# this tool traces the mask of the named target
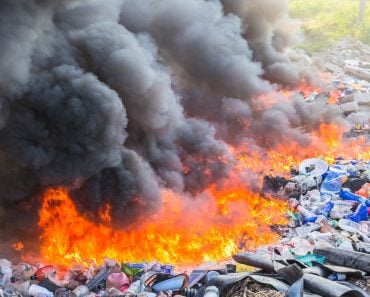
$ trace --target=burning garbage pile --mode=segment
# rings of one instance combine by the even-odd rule
[[[369,250],[367,223],[368,175],[369,146],[366,133],[369,84],[362,72],[367,66],[349,61],[351,77],[334,74],[329,95],[306,53],[294,49],[294,21],[290,19],[288,1],[255,0],[251,1],[157,0],[140,1],[100,0],[24,1],[7,1],[0,9],[0,224],[0,258],[23,259],[17,266],[4,259],[0,261],[0,296],[70,296],[74,297],[131,295],[152,296],[215,296],[233,292],[238,288],[241,294],[253,296],[259,292],[281,296],[282,292],[302,290],[302,281],[312,284],[312,279],[342,278],[350,270],[360,283],[367,272],[362,266],[341,268],[328,265],[323,260],[336,264],[325,249],[333,247],[351,249],[346,256]],[[265,270],[269,275],[239,271],[252,255],[257,258],[246,264]],[[320,160],[309,160],[290,175],[290,168],[313,156],[320,156]],[[319,295],[326,295],[313,285],[306,287]],[[350,127],[357,137],[347,138]],[[349,162],[334,159],[339,155]],[[349,289],[338,287],[340,294]],[[224,264],[203,264],[216,261]],[[291,260],[299,266],[289,266]],[[326,66],[335,73],[337,68]],[[314,268],[305,267],[312,262]],[[254,254],[237,254],[248,251]]]
[[[156,262],[148,263],[120,262],[106,257],[102,266],[92,262],[88,266],[74,264],[67,269],[52,265],[36,266],[24,263],[13,265],[7,260],[0,260],[1,277],[0,282],[2,296],[174,296],[238,296],[242,294],[249,296],[299,296],[303,293],[308,296],[369,296],[365,292],[368,288],[367,279],[370,272],[370,162],[339,159],[329,165],[322,159],[314,158],[305,160],[291,170],[291,178],[272,176],[264,176],[263,191],[281,199],[289,200],[289,223],[275,227],[282,237],[279,242],[262,246],[251,252],[234,253],[233,260],[226,260],[224,264],[204,264],[184,272],[181,267]]]

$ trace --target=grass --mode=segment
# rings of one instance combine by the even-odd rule
[[[370,45],[370,1],[367,1],[364,23],[360,25],[358,21],[359,0],[290,0],[291,17],[301,20],[302,30],[305,36],[305,40],[301,47],[310,52],[317,51],[326,48],[336,41],[348,37],[354,37]]]

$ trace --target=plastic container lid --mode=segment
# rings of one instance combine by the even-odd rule
[[[307,159],[302,162],[299,166],[299,173],[303,175],[309,175],[315,177],[322,176],[328,169],[328,165],[324,160],[316,158],[310,158],[312,159]]]

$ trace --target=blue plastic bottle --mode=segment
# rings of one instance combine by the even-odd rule
[[[303,226],[304,225],[308,223],[312,223],[316,222],[316,220],[320,217],[318,216],[313,216],[311,217],[305,218],[302,222]]]
[[[370,207],[370,201],[367,199],[361,196],[355,194],[348,191],[342,191],[344,190],[340,191],[339,196],[344,200],[356,201],[367,206],[368,207]]]
[[[331,202],[328,202],[324,209],[321,212],[321,214],[325,216],[326,217],[328,217],[331,211],[334,207],[334,202],[330,201]]]
[[[368,220],[368,208],[367,206],[363,204],[359,204],[356,210],[353,214],[349,215],[348,216],[347,218],[357,223],[361,222],[359,221],[364,221]]]
[[[347,176],[344,174],[346,173],[339,170],[332,168],[331,170],[327,172],[324,180],[322,184],[320,189],[321,193],[337,193],[341,190],[344,177]]]
[[[332,202],[328,202],[323,210],[321,211],[319,216],[313,216],[305,218],[302,223],[304,224],[308,223],[312,223],[316,222],[316,220],[321,216],[325,216],[323,217],[328,218],[331,211],[334,207],[334,203]]]

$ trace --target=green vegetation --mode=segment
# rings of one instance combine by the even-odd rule
[[[309,51],[315,51],[330,46],[333,42],[346,37],[354,37],[361,40],[366,43],[370,44],[370,1],[367,1],[363,24],[358,23],[360,0],[290,0],[291,17],[298,19],[302,22],[302,30],[305,35],[305,42],[300,46]]]

